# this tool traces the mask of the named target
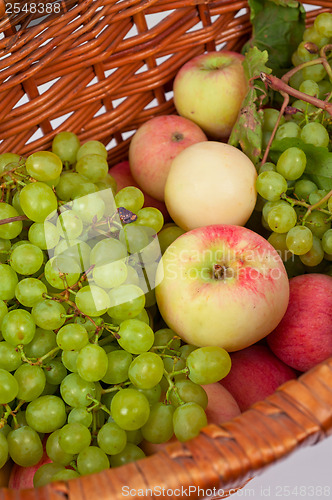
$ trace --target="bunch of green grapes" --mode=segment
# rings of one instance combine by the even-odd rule
[[[108,173],[107,153],[103,143],[90,141],[81,145],[77,136],[70,132],[61,132],[54,138],[52,152],[40,151],[25,158],[9,153],[0,155],[0,180],[1,186],[0,223],[0,470],[10,458],[21,467],[37,464],[43,453],[43,440],[51,462],[37,470],[34,480],[35,487],[56,480],[64,480],[118,466],[143,457],[142,440],[158,444],[167,441],[174,435],[183,442],[197,435],[206,423],[207,394],[201,386],[222,379],[230,371],[230,357],[225,350],[215,347],[199,348],[185,344],[168,328],[153,329],[156,309],[154,291],[156,270],[162,252],[180,233],[175,225],[165,227],[161,211],[144,205],[144,195],[137,187],[126,187],[116,193],[116,183]]]
[[[268,238],[271,243],[281,254],[291,272],[296,274],[318,270],[331,273],[332,249],[332,231],[331,227],[332,213],[331,180],[326,177],[326,185],[317,185],[306,172],[307,156],[301,147],[289,147],[281,154],[276,162],[268,161],[260,166],[256,185],[259,196],[258,208],[262,210],[262,222],[264,227],[272,232]],[[290,86],[309,96],[330,101],[332,96],[332,71],[320,64],[311,63],[319,57],[322,48],[332,42],[332,13],[321,13],[315,19],[313,26],[305,30],[302,41],[293,55],[293,64],[301,68],[290,77]],[[331,151],[331,116],[325,111],[304,100],[292,99],[288,113],[281,117],[273,141],[280,141],[284,139],[300,139],[303,143]],[[263,144],[266,149],[279,116],[278,109],[266,108],[264,112],[263,129]]]

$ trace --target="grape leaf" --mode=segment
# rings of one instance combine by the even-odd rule
[[[263,111],[258,109],[257,104],[259,97],[257,87],[253,87],[255,83],[252,79],[259,76],[261,72],[270,73],[272,72],[266,65],[268,59],[268,55],[267,51],[262,52],[256,47],[251,47],[245,56],[243,64],[245,75],[249,85],[247,93],[242,103],[241,109],[237,120],[232,130],[228,143],[236,147],[240,145],[242,150],[252,161],[256,165],[261,160],[262,148],[262,129]]]
[[[241,52],[245,53],[249,47],[255,46],[262,50],[267,50],[269,55],[269,65],[276,76],[281,76],[287,69],[291,67],[291,56],[301,41],[305,27],[305,10],[300,2],[283,0],[249,0],[250,16],[253,32],[251,39],[244,46]]]
[[[324,189],[328,191],[332,190],[332,153],[327,148],[321,147],[317,147],[311,144],[304,143],[301,139],[295,138],[287,138],[273,142],[270,149],[269,156],[272,161],[276,163],[281,153],[290,147],[297,147],[301,149],[306,153],[307,161],[305,172],[312,181],[316,183],[319,189]]]

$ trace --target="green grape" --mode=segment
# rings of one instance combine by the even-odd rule
[[[76,214],[74,210],[63,210],[57,219],[56,226],[58,231],[61,237],[66,239],[73,240],[80,236],[83,230],[83,223],[80,217]]]
[[[292,115],[292,120],[302,122],[305,116],[317,111],[317,108],[311,104],[305,102],[301,100],[297,100],[293,102],[292,107],[298,110],[295,114]]]
[[[128,352],[123,350],[113,350],[107,354],[108,361],[108,365],[107,370],[105,374],[102,378],[102,381],[108,384],[119,384],[125,382],[128,378],[128,373],[129,367],[133,359],[132,355]]]
[[[126,431],[127,439],[127,443],[130,443],[136,445],[140,444],[143,440],[143,438],[142,433],[140,429],[133,431]]]
[[[165,254],[164,253],[170,244],[174,242],[178,237],[185,233],[183,229],[179,227],[174,224],[165,228],[165,227],[158,233],[158,237],[161,253],[161,254]]]
[[[8,451],[8,445],[6,437],[3,433],[0,432],[0,471],[2,468],[6,463],[8,459],[9,454]]]
[[[231,359],[226,350],[216,346],[209,347],[201,347],[191,352],[187,357],[186,364],[189,369],[189,378],[195,383],[203,385],[204,384],[210,384],[218,381],[225,377],[229,372],[231,368]]]
[[[15,347],[9,343],[5,341],[0,341],[0,369],[11,372],[17,369],[22,363],[21,356],[19,352],[17,352]]]
[[[283,176],[276,172],[271,171],[267,171],[258,175],[256,182],[256,188],[259,194],[265,199],[269,201],[276,201],[280,199],[281,194],[287,192],[287,181]]]
[[[47,293],[47,288],[45,284],[38,279],[34,278],[25,278],[19,282],[16,286],[15,291],[15,297],[23,306],[32,308],[37,302],[43,299],[43,294]]]
[[[332,229],[328,229],[324,234],[322,238],[322,247],[325,253],[326,252],[328,254],[332,254]]]
[[[110,302],[110,306],[106,313],[111,317],[120,320],[130,319],[136,316],[144,309],[146,300],[142,289],[135,285],[125,284],[110,290],[108,294]]]
[[[68,240],[64,239],[54,248],[54,256],[58,256],[65,259],[70,259],[76,262],[75,268],[77,273],[77,269],[81,272],[85,271],[90,268],[89,261],[91,249],[87,243],[78,239],[72,240]],[[69,266],[66,270],[70,272],[71,270]],[[66,264],[66,260],[64,260],[62,265]],[[79,268],[76,267],[78,264]]]
[[[303,41],[298,45],[297,52],[297,54],[301,61],[302,62],[307,62],[315,59],[319,57],[317,53],[313,53],[307,49],[309,49],[307,42]]]
[[[63,426],[67,419],[64,401],[60,397],[53,395],[44,395],[46,396],[41,396],[29,403],[26,409],[26,418],[28,425],[38,432],[45,433],[51,433]]]
[[[300,259],[301,261],[305,266],[312,267],[319,265],[323,260],[324,256],[324,251],[322,247],[321,241],[318,237],[314,235],[313,238],[313,243],[311,249],[306,253],[302,255],[300,255]]]
[[[126,431],[121,428],[114,422],[108,422],[102,426],[98,432],[97,437],[98,446],[108,455],[115,455],[121,452],[125,447],[127,443],[127,435]]]
[[[8,312],[8,308],[6,304],[3,300],[0,299],[0,332],[1,330],[2,321],[4,317]]]
[[[185,344],[180,347],[179,351],[181,359],[185,361],[186,363],[187,358],[191,352],[197,349],[199,347],[189,344]]]
[[[89,429],[85,426],[79,423],[71,423],[64,425],[60,431],[59,438],[59,442],[60,446],[66,453],[71,454],[78,454],[90,445],[91,441],[91,435]]]
[[[172,405],[175,407],[179,406],[183,402],[185,403],[190,402],[194,402],[198,404],[205,410],[208,404],[208,397],[206,392],[202,386],[191,381],[187,379],[183,379],[176,382],[170,398]]]
[[[124,465],[128,463],[133,462],[145,457],[145,454],[141,448],[136,445],[132,443],[128,442],[123,450],[119,453],[115,455],[110,455],[110,463],[111,467],[116,467]]]
[[[25,166],[27,171],[29,175],[38,181],[43,181],[41,182],[50,181],[56,179],[59,177],[62,171],[62,162],[60,158],[55,154],[51,152],[47,151],[40,151],[33,153],[26,159]]]
[[[140,189],[136,187],[132,186],[128,186],[121,189],[115,196],[115,202],[117,207],[122,207],[135,213],[142,209],[144,202],[144,195]]]
[[[329,38],[332,37],[332,14],[328,12],[324,12],[317,15],[314,21],[314,28],[319,35]]]
[[[263,111],[263,129],[266,131],[272,132],[274,128],[279,116],[279,112],[277,109],[269,108],[264,108]],[[285,120],[285,119],[282,115],[280,122],[281,125]]]
[[[297,123],[290,121],[285,123],[278,127],[275,137],[275,140],[278,141],[287,138],[300,138],[301,134],[301,129]]]
[[[63,465],[51,462],[53,463],[46,463],[39,467],[36,471],[33,477],[33,484],[34,488],[38,488],[44,486],[48,484],[52,481],[53,476],[59,472],[67,470]]]
[[[167,357],[163,358],[163,362],[165,370],[169,373],[172,374],[173,372],[177,372],[185,369],[186,365],[186,362],[182,358],[175,356],[171,358]],[[186,377],[185,373],[181,373],[174,376],[173,376],[175,381],[177,381],[185,378]]]
[[[15,238],[21,233],[23,226],[22,221],[15,221],[0,225],[0,238],[7,240]],[[0,221],[5,219],[19,216],[19,214],[15,208],[8,204],[0,201]]]
[[[274,163],[270,162],[266,162],[262,165],[260,165],[258,172],[258,174],[261,174],[262,172],[271,171],[276,171],[276,167]]]
[[[106,291],[101,288],[94,285],[90,285],[82,288],[78,291],[75,297],[75,301],[76,305],[81,312],[86,315],[93,317],[101,316],[106,313],[111,304],[110,299]]]
[[[6,239],[0,238],[0,263],[6,263],[9,257],[10,252],[11,248],[11,241]]]
[[[95,140],[90,140],[81,145],[77,153],[76,158],[77,162],[81,158],[86,155],[95,154],[100,155],[104,158],[106,159],[107,157],[107,152],[106,148],[102,142]]]
[[[20,344],[27,344],[32,341],[35,334],[36,326],[32,315],[28,311],[21,309],[16,309],[9,312],[4,316],[2,324],[2,334],[4,339],[12,345],[16,346]]]
[[[33,223],[30,227],[28,233],[28,237],[30,242],[34,245],[38,247],[43,250],[48,250],[54,248],[58,244],[60,237],[59,232],[55,225],[47,221],[43,222],[43,223],[39,222]]]
[[[20,200],[20,191],[16,191],[12,198],[11,204],[17,211],[19,215],[23,215],[23,212],[20,203],[19,198]]]
[[[75,167],[77,172],[88,179],[94,183],[102,181],[104,179],[108,172],[109,167],[106,158],[98,154],[87,154],[78,159]]]
[[[0,368],[0,404],[6,404],[14,400],[17,395],[19,388],[18,383],[14,376],[6,370]]]
[[[164,223],[164,219],[163,215],[160,210],[154,207],[145,207],[140,209],[137,213],[137,220],[133,223],[144,227],[149,227],[157,233],[163,228]]]
[[[54,474],[51,479],[51,482],[66,481],[70,480],[71,479],[76,479],[80,477],[80,474],[76,471],[72,469],[63,469],[65,470],[61,470]]]
[[[146,389],[150,389],[152,388],[161,381],[164,371],[164,365],[162,359],[156,353],[150,352],[146,352],[137,356],[132,362],[129,367],[128,375],[130,380],[133,384],[139,388]]]
[[[173,351],[179,349],[181,345],[181,339],[176,335],[174,331],[168,328],[164,328],[157,330],[154,335],[155,335],[154,342],[154,346],[167,346],[165,353],[168,354],[172,353],[172,349]]]
[[[313,80],[304,80],[301,84],[299,88],[300,92],[302,92],[310,96],[313,96],[318,97],[319,93],[319,87],[317,83]]]
[[[96,184],[101,192],[102,191],[106,189],[111,189],[113,196],[113,198],[117,191],[117,183],[114,177],[108,173],[100,182],[96,183]]]
[[[190,403],[185,403],[176,408],[173,415],[173,419],[174,433],[178,440],[183,442],[193,438],[197,436],[202,428],[207,425],[207,418],[204,409],[199,405],[193,402],[188,402]]]
[[[61,383],[60,388],[60,393],[62,398],[66,404],[72,407],[87,407],[91,402],[87,396],[95,397],[96,392],[96,388],[95,383],[84,380],[76,373],[71,373],[65,377]]]
[[[99,448],[95,446],[89,446],[79,453],[77,460],[77,464],[78,472],[82,475],[95,474],[109,468],[110,465],[109,460],[105,452]]]
[[[149,389],[143,389],[138,387],[133,384],[128,385],[127,387],[130,388],[138,390],[140,392],[145,395],[145,396],[148,400],[150,405],[151,405],[159,401],[161,396],[162,391],[160,383],[156,385]]]
[[[322,80],[318,82],[319,89],[319,93],[318,98],[322,100],[325,100],[332,90],[332,83],[326,80]]]
[[[329,43],[329,38],[324,36],[323,36],[317,32],[314,26],[311,26],[304,31],[303,35],[303,39],[304,41],[308,41],[314,43],[319,48],[321,48],[328,43]]]
[[[302,255],[306,253],[311,249],[313,242],[313,235],[311,231],[308,227],[302,226],[295,226],[287,233],[286,242],[287,246],[294,254],[298,255]]]
[[[86,407],[76,407],[71,410],[68,415],[68,423],[79,423],[86,426],[86,427],[90,427],[92,424],[93,417],[91,411],[88,411]]]
[[[144,439],[152,443],[158,444],[159,443],[163,443],[169,440],[173,435],[173,420],[174,408],[172,405],[161,402],[156,402],[158,403],[153,404],[150,410],[150,414],[146,424],[142,427],[141,431]]]
[[[68,371],[76,373],[77,371],[77,356],[78,358],[79,351],[63,351],[61,354],[61,358],[62,362],[67,369]]]
[[[0,299],[4,301],[5,300],[10,300],[14,298],[16,285],[18,284],[18,278],[16,272],[9,265],[5,264],[0,264]]]
[[[313,235],[319,238],[322,238],[324,234],[327,230],[331,228],[331,220],[328,220],[329,216],[318,210],[313,210],[306,219],[305,224],[311,231]]]
[[[97,192],[95,193],[91,193],[85,196],[78,198],[74,198],[72,206],[73,209],[85,224],[92,224],[94,220],[99,221],[103,217],[105,210],[105,204],[104,202]]]
[[[327,195],[327,191],[325,190],[318,190],[315,192],[310,194],[309,197],[309,202],[312,206],[313,205],[319,202]],[[324,202],[321,206],[321,208],[326,208],[327,206],[327,202]]]
[[[61,159],[63,163],[71,165],[76,162],[76,156],[78,151],[80,147],[80,141],[78,137],[75,133],[68,131],[63,131],[56,134],[52,142],[52,152],[55,154]]]
[[[141,251],[146,248],[149,244],[151,240],[145,228],[135,225],[129,224],[120,230],[119,239],[122,244],[125,245],[129,253],[135,254]]]
[[[304,80],[312,80],[316,82],[318,82],[325,78],[327,74],[323,64],[317,64],[313,66],[309,66],[302,69],[302,72]]]
[[[79,354],[77,358],[77,371],[80,377],[84,380],[91,382],[95,382],[101,380],[105,375],[107,371],[108,363],[108,358],[106,353],[102,347],[95,344],[88,344],[80,350]]]
[[[92,273],[95,283],[99,286],[107,289],[111,288],[118,287],[126,281],[128,274],[128,272],[125,260],[117,260],[119,261],[112,262],[99,266],[95,266]]]
[[[0,154],[0,174],[13,168],[18,164],[21,158],[19,155],[12,153],[9,152],[7,153]]]
[[[302,82],[304,81],[302,71],[300,70],[294,74],[290,77],[289,81],[289,85],[294,88],[298,90]],[[295,52],[292,57],[292,61],[295,67],[300,64],[301,64],[301,62],[296,52]]]
[[[58,331],[56,339],[57,345],[63,350],[79,350],[83,348],[89,342],[89,338],[87,330],[81,324],[70,323],[65,325]]]
[[[317,185],[308,179],[299,179],[295,184],[294,189],[294,193],[299,200],[301,200],[308,201],[309,197],[310,194],[315,192],[318,188]]]
[[[112,238],[108,238],[100,241],[96,243],[91,251],[90,256],[90,265],[100,266],[122,259],[126,258],[128,255],[125,245],[118,240]]]
[[[39,397],[42,393],[45,387],[46,379],[43,369],[40,366],[32,365],[25,363],[18,367],[14,374],[14,376],[18,383],[19,389],[17,394],[17,398],[25,401],[29,402]]]
[[[72,194],[73,199],[79,198],[91,194],[96,193],[99,191],[97,185],[91,182],[84,182],[76,187]]]
[[[34,183],[28,184],[21,190],[20,197],[20,201],[23,212],[28,218],[35,222],[44,222],[49,215],[56,211],[58,203],[55,194],[49,186],[42,182],[36,182]]]
[[[28,426],[22,426],[10,432],[7,437],[9,455],[15,463],[23,467],[29,467],[38,463],[42,457],[43,453],[43,447],[39,436],[34,429]]]
[[[78,185],[80,185],[86,181],[80,174],[73,172],[63,172],[61,176],[60,175],[60,180],[56,187],[55,191],[58,198],[63,201],[68,201],[74,197],[75,190],[76,190]]]
[[[328,200],[328,209],[331,214],[332,212],[332,196],[330,196],[330,198]]]
[[[16,414],[16,422],[12,421],[12,428],[14,429],[19,427],[26,426],[27,424],[25,415],[25,411],[23,411],[19,410]],[[17,421],[17,426],[16,424]]]
[[[56,358],[48,362],[45,364],[44,373],[45,371],[46,382],[49,384],[58,386],[66,376],[67,374],[67,370],[59,358]]]
[[[271,208],[271,209],[268,213],[267,220],[268,224],[272,231],[279,233],[285,233],[289,231],[296,224],[297,220],[297,213],[287,202],[283,202],[283,203]]]
[[[51,299],[47,299],[37,302],[33,307],[31,313],[32,317],[35,322],[37,326],[46,330],[55,330],[59,328],[64,324],[65,320],[66,311],[62,304]]]
[[[38,327],[37,326],[35,334],[32,340],[29,344],[25,345],[24,350],[26,356],[32,358],[36,358],[44,356],[47,353],[57,347],[56,336],[54,332],[50,330],[45,330]]]
[[[44,258],[42,250],[38,247],[30,243],[26,243],[15,248],[12,252],[10,258],[10,264],[13,269],[19,274],[26,275],[31,275],[37,272],[41,267],[43,263]]]
[[[113,398],[111,404],[111,413],[114,420],[123,430],[135,430],[140,428],[147,422],[150,412],[150,406],[146,396],[137,390],[129,388],[118,390]]]
[[[74,455],[64,452],[60,445],[59,440],[61,429],[58,429],[50,434],[47,439],[46,444],[46,452],[49,458],[55,463],[60,464],[64,466],[69,465],[74,459]]]
[[[145,323],[136,319],[128,319],[130,320],[125,320],[120,324],[120,328],[118,332],[119,337],[118,340],[119,345],[125,350],[133,354],[140,354],[148,351],[152,347],[154,340],[154,334],[152,329]]]
[[[276,167],[278,173],[288,180],[295,180],[302,176],[306,166],[306,156],[304,152],[300,149],[296,147],[291,147],[284,151],[279,158]]]
[[[325,127],[321,124],[317,122],[310,122],[305,125],[302,129],[301,134],[301,138],[304,142],[308,144],[312,144],[317,147],[327,147],[329,143],[329,135]]]
[[[290,252],[286,242],[287,233],[279,233],[273,232],[269,235],[268,240],[268,242],[275,248],[283,262],[285,262],[291,257],[292,253],[293,252]]]

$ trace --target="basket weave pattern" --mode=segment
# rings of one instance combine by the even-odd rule
[[[49,149],[55,134],[62,130],[70,130],[78,134],[82,142],[91,139],[101,140],[108,147],[110,165],[126,158],[131,134],[144,122],[153,116],[173,112],[172,81],[179,68],[189,59],[199,54],[224,47],[230,50],[239,50],[250,35],[249,13],[246,0],[103,0],[67,0],[64,14],[48,16],[33,24],[31,15],[4,16],[0,22],[0,153],[8,151],[27,154],[39,149]],[[332,433],[332,360],[328,360],[294,381],[289,381],[272,395],[231,421],[219,426],[209,425],[194,441],[169,445],[163,452],[128,465],[61,484],[52,484],[38,490],[18,492],[0,489],[0,500],[64,499],[123,499],[122,486],[138,489],[162,487],[174,489],[195,486],[202,488],[232,488],[240,485],[258,472],[302,446],[314,444]],[[331,0],[306,2],[325,10],[331,10]],[[155,24],[153,15],[162,13],[162,20]],[[312,11],[307,17],[309,24],[318,11]]]

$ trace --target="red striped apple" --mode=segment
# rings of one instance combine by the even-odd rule
[[[244,57],[239,53],[228,51],[214,51],[197,56],[184,64],[177,74],[173,84],[174,102],[177,112],[182,116],[190,119],[202,128],[209,138],[221,140],[227,140],[235,123],[248,87],[242,64]]]
[[[156,297],[160,312],[166,324],[188,343],[198,346],[219,346],[231,352],[250,346],[270,333],[280,322],[287,308],[289,297],[289,281],[282,261],[277,252],[268,241],[256,233],[244,227],[228,225],[212,225],[192,230],[178,237],[166,250],[158,266],[156,280]]]

